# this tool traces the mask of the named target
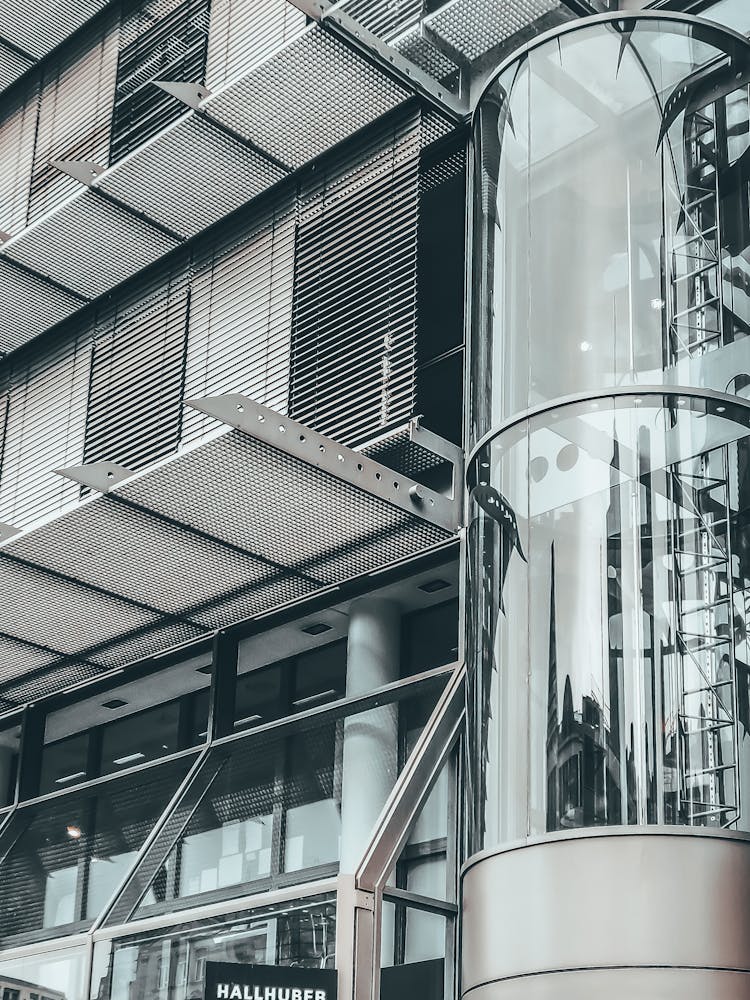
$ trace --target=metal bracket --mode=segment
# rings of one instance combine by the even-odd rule
[[[61,469],[54,469],[54,473],[75,482],[84,487],[92,489],[104,494],[135,474],[133,470],[110,462],[97,462]]]
[[[59,159],[54,159],[50,161],[52,166],[86,186],[90,186],[96,179],[106,168],[102,165],[93,161],[87,160]]]
[[[326,0],[289,0],[293,5],[318,22],[337,32],[343,40],[352,45],[376,63],[380,69],[397,78],[399,82],[427,98],[455,120],[463,122],[470,112],[469,103],[451,92],[419,67],[406,58],[396,49],[368,30],[338,6]]]
[[[241,394],[228,394],[198,399],[185,400],[187,405],[239,430],[260,441],[363,491],[369,493],[409,514],[436,525],[451,533],[456,533],[460,526],[460,508],[458,503],[388,468]]]
[[[8,523],[0,522],[0,544],[6,541],[20,533],[22,529]]]
[[[181,102],[191,109],[198,109],[203,101],[210,96],[210,90],[201,84],[188,82],[159,80],[154,80],[152,83]]]

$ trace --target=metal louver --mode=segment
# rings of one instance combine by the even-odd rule
[[[413,414],[415,397],[417,232],[419,181],[420,121],[417,111],[387,136],[371,137],[369,155],[359,148],[346,165],[318,174],[301,194],[295,269],[290,410],[293,416],[347,443],[360,440],[384,426],[403,421]]]
[[[237,427],[137,475],[39,527],[16,536],[0,546],[0,700],[17,702],[199,637],[232,622],[260,614],[452,539],[459,523],[458,504],[240,395],[213,397],[194,404],[204,412]],[[68,480],[85,485],[98,470],[87,465],[62,471]]]
[[[208,46],[206,74],[206,85],[212,90],[247,72],[260,60],[268,57],[276,48],[289,41],[305,29],[306,16],[287,0],[211,0],[211,24]]]

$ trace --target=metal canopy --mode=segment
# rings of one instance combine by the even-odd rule
[[[126,479],[127,470],[105,464],[58,471],[77,482],[98,483],[104,491],[58,517],[0,543],[0,707],[31,700],[147,656],[198,639],[232,623],[273,611],[291,602],[384,567],[451,539],[460,526],[457,503],[244,397],[233,395],[192,402],[197,408],[233,426],[190,450]]]
[[[206,99],[190,98],[185,114],[117,164],[96,175],[87,163],[68,161],[57,167],[79,177],[82,189],[20,233],[11,234],[0,248],[0,293],[10,308],[0,311],[0,355],[12,351],[142,269],[274,185],[278,181],[413,97],[413,92],[350,45],[318,25],[312,25],[292,41]]]

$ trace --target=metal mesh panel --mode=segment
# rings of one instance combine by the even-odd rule
[[[36,672],[31,669],[24,670],[20,666],[20,661],[15,661],[14,666],[18,666],[15,681],[2,678],[3,688],[2,698],[15,704],[22,705],[48,695],[53,692],[65,689],[100,675],[102,671],[98,666],[78,661],[60,664],[57,660],[46,666],[37,665]]]
[[[0,256],[0,355],[11,352],[53,325],[69,316],[84,304],[82,300],[30,273],[17,267],[10,261]]]
[[[496,48],[547,15],[558,13],[561,21],[575,17],[569,9],[562,7],[560,0],[449,0],[451,1],[423,21],[430,31],[444,40],[450,48],[461,55],[468,61],[473,62],[492,49]]]
[[[208,47],[206,83],[210,90],[216,89],[231,79],[245,73],[260,60],[268,57],[273,50],[296,36],[305,28],[306,20],[305,15],[287,0],[212,0],[210,29]]]
[[[68,37],[82,25],[108,4],[109,0],[24,0],[23,4],[6,3],[0,6],[0,35],[30,55],[38,59],[44,56]]]
[[[98,296],[145,267],[176,246],[178,242],[139,219],[105,202],[92,191],[84,191],[4,246],[3,252],[9,257],[48,276],[80,294],[91,297]]]
[[[336,38],[316,26],[304,33],[267,61],[262,63],[205,104],[205,110],[212,117],[245,136],[292,167],[299,167],[406,100],[410,96],[406,90]]]
[[[50,652],[9,637],[1,636],[0,641],[0,682],[3,686],[3,700],[16,701],[10,689],[11,682],[47,667],[52,668],[55,664],[55,655]]]
[[[129,206],[186,237],[196,234],[256,196],[285,176],[285,172],[244,144],[233,138],[200,116],[188,116],[170,127],[107,175],[97,186]]]
[[[342,6],[343,10],[367,30],[381,37],[387,38],[418,23],[423,11],[423,0],[346,0]]]

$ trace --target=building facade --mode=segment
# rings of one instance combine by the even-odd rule
[[[38,0],[0,15],[0,1000],[199,1000],[211,962],[335,972],[340,1000],[745,997],[750,996],[750,649],[750,450],[750,7],[745,0],[514,0]]]

